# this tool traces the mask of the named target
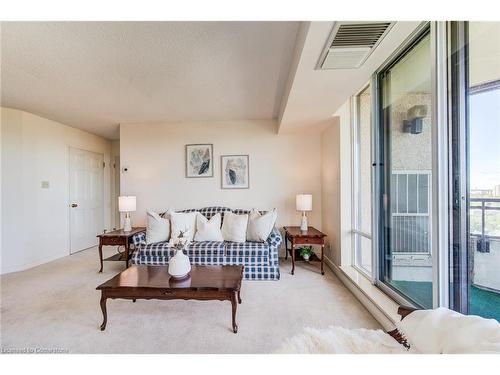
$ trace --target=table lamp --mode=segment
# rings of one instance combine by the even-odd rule
[[[125,212],[124,226],[123,229],[124,232],[129,232],[132,230],[130,218],[130,212],[136,211],[136,197],[134,196],[119,196],[119,211],[121,212]]]
[[[302,212],[302,216],[301,225],[300,227],[301,231],[307,231],[308,229],[308,225],[307,220],[306,211],[312,211],[312,195],[308,194],[297,194],[296,199],[296,207],[297,211],[301,211]]]

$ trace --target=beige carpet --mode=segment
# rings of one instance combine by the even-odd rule
[[[334,325],[350,328],[381,328],[368,312],[327,268],[325,276],[321,276],[313,266],[302,263],[296,268],[295,277],[289,274],[289,262],[281,262],[281,281],[261,282],[244,281],[241,294],[243,303],[238,306],[237,319],[239,330],[237,334],[233,334],[230,327],[231,319],[230,301],[171,301],[139,300],[135,303],[124,300],[108,300],[108,323],[105,332],[98,330],[102,320],[99,304],[100,294],[95,287],[121,271],[124,263],[105,262],[103,274],[98,273],[98,256],[95,248],[24,271],[1,276],[1,348],[4,352],[14,349],[56,349],[73,353],[270,353],[275,351],[289,338],[302,331],[304,327],[323,328]],[[107,248],[108,255],[114,252],[113,248]]]

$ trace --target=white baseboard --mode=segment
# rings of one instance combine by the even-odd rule
[[[340,280],[353,294],[374,317],[382,326],[386,332],[395,328],[395,323],[393,318],[385,311],[355,283],[351,279],[347,274],[332,262],[329,258],[325,257],[325,262],[326,264]]]
[[[1,269],[1,273],[2,275],[10,273],[22,271],[53,261],[69,255],[69,254],[65,253],[61,253],[59,254],[53,254],[25,264],[12,265],[8,267],[4,268]]]

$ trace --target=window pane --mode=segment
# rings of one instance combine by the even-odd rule
[[[417,176],[416,174],[409,174],[408,177],[408,213],[417,213]]]
[[[420,174],[418,178],[418,212],[421,213],[428,213],[428,206],[429,186],[428,177],[430,177],[426,174]]]
[[[358,234],[355,234],[356,252],[356,265],[362,269],[366,272],[370,274],[372,269],[372,242],[370,239]]]
[[[500,149],[498,145],[500,137],[500,22],[469,22],[469,42],[468,46],[469,78],[468,98],[469,110],[469,181],[470,191],[468,216],[469,214],[469,272],[470,276],[469,285],[463,285],[462,288],[468,288],[468,296],[469,302],[468,313],[500,320]]]
[[[423,36],[391,66],[379,75],[381,91],[381,105],[380,112],[383,129],[381,137],[384,165],[381,169],[382,191],[391,207],[382,207],[384,223],[381,227],[382,247],[381,281],[399,295],[425,308],[432,308],[432,260],[430,248],[430,217],[426,211],[428,203],[428,173],[432,170],[431,79],[431,61],[430,38],[428,34]]]
[[[398,213],[407,213],[407,175],[405,174],[397,174],[398,182]]]
[[[354,229],[371,236],[371,217],[372,213],[371,178],[372,161],[371,152],[371,88],[369,86],[356,96],[356,111],[354,127],[353,151],[355,164],[353,170],[354,177],[353,181],[354,201]],[[354,234],[355,265],[361,268],[371,274],[371,241],[367,244],[363,237],[358,234]]]
[[[370,86],[359,95],[359,146],[360,190],[360,219],[361,231],[371,234],[371,171],[372,167],[371,158],[371,103]]]

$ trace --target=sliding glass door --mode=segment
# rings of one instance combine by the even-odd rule
[[[407,44],[377,76],[378,92],[378,163],[375,167],[378,175],[379,222],[379,285],[401,302],[407,301],[420,307],[433,308],[433,268],[431,211],[433,196],[430,188],[433,173],[432,160],[433,135],[432,128],[432,66],[430,33],[428,27],[420,30],[413,40]]]
[[[453,182],[453,232],[452,271],[450,287],[450,307],[461,312],[500,320],[500,123],[500,22],[453,22],[450,26],[452,46],[451,64],[452,82],[452,129],[453,151],[452,158],[454,167]]]

